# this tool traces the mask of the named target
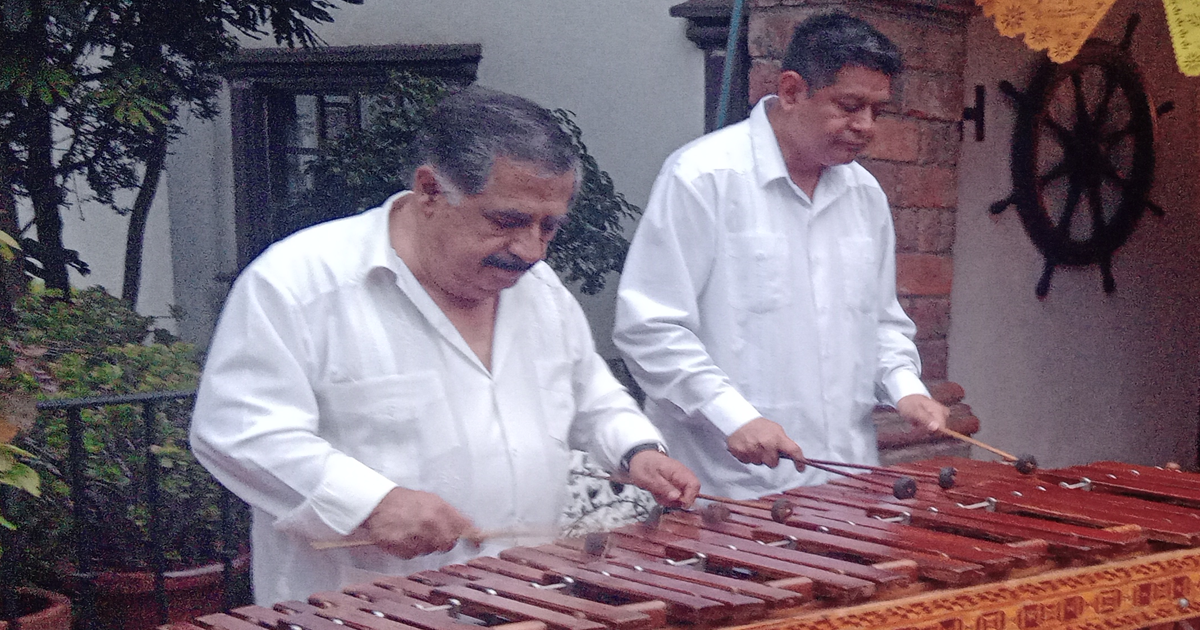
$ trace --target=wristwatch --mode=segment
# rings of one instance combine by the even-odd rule
[[[621,459],[619,465],[621,471],[626,472],[630,471],[629,467],[632,459],[639,453],[650,450],[654,450],[665,455],[669,454],[668,453],[665,445],[659,442],[649,442],[639,444],[629,449]]]

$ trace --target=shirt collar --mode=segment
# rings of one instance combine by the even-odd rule
[[[764,186],[777,179],[788,178],[787,166],[777,139],[767,115],[768,104],[776,99],[776,95],[768,95],[759,100],[749,116],[749,124],[755,172],[758,185]]]
[[[390,240],[390,217],[393,203],[412,193],[406,190],[395,193],[379,206],[370,211],[374,216],[372,234],[376,235],[365,244],[364,259],[365,268],[368,273],[377,268],[385,268],[397,274],[404,264],[395,251]]]
[[[375,223],[372,232],[378,236],[371,239],[365,258],[365,269],[368,274],[378,268],[386,269],[391,273],[400,289],[416,300],[427,300],[426,307],[433,306],[432,298],[416,278],[411,269],[396,252],[391,242],[390,231],[390,217],[393,204],[412,192],[405,190],[397,193],[388,198],[381,206],[373,209]],[[419,294],[420,298],[412,297]],[[440,308],[435,307],[440,313]]]
[[[757,182],[760,187],[766,187],[770,182],[780,179],[786,180],[791,188],[803,199],[812,202],[791,180],[779,143],[767,115],[767,109],[777,96],[772,94],[763,97],[753,109],[749,117],[750,133]],[[837,199],[848,187],[848,165],[843,164],[826,168],[822,173],[815,192],[821,192],[821,197],[827,200]],[[828,203],[822,203],[823,208]]]

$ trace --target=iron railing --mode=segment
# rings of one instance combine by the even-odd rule
[[[177,401],[194,399],[195,391],[163,391],[159,392],[42,401],[37,404],[38,413],[61,412],[66,414],[68,447],[67,470],[62,471],[70,488],[74,557],[70,565],[76,568],[71,576],[73,583],[72,601],[76,629],[92,630],[100,627],[96,618],[96,581],[101,574],[93,562],[96,524],[88,515],[86,467],[89,455],[85,448],[83,410],[122,405],[141,405],[141,433],[139,445],[145,464],[140,472],[150,536],[149,564],[153,569],[158,623],[167,624],[170,599],[166,586],[168,563],[164,542],[163,503],[158,462],[153,450],[160,440],[158,413],[162,407]],[[249,592],[245,584],[235,584],[234,562],[241,551],[230,543],[213,552],[225,566],[222,575],[223,610],[248,602]],[[245,540],[247,535],[234,529],[240,526],[233,517],[234,509],[246,509],[232,494],[223,491],[220,505],[222,536],[224,541]],[[0,556],[0,590],[16,583],[15,563]],[[6,554],[19,552],[20,531],[7,533],[2,542]],[[0,513],[6,513],[4,507],[11,499],[6,488],[0,487]],[[7,609],[15,606],[15,597],[1,597]],[[0,619],[12,616],[13,610],[0,610]]]

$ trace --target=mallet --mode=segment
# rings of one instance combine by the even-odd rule
[[[827,472],[859,480],[872,485],[890,490],[894,497],[901,500],[913,498],[917,490],[915,479],[906,475],[900,475],[893,484],[889,484],[881,480],[865,477],[847,472],[829,463],[824,463],[807,458],[803,458],[802,463]],[[793,460],[790,456],[781,452],[779,456],[783,459]],[[838,467],[843,464],[837,463]]]
[[[542,527],[518,527],[481,531],[463,536],[459,539],[477,547],[483,542],[492,539],[510,537],[525,537],[558,536],[562,533],[557,526],[544,526]],[[374,541],[367,539],[347,539],[343,540],[319,541],[311,541],[310,546],[316,550],[322,550],[361,547],[375,545]]]
[[[1017,457],[1013,455],[968,436],[960,433],[948,428],[943,427],[939,429],[940,433],[981,448],[999,456],[1005,460],[1014,463],[1015,468],[1022,474],[1032,474],[1037,468],[1037,463],[1036,459],[1033,455],[1027,454]]]

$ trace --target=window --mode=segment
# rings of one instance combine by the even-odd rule
[[[247,49],[223,69],[230,86],[236,224],[239,270],[269,245],[296,229],[325,219],[320,216],[299,216],[292,211],[299,197],[313,185],[305,169],[332,140],[368,121],[373,94],[385,85],[392,72],[403,70],[463,83],[473,82],[481,55],[480,45],[443,45],[433,46],[335,47],[316,49]]]

